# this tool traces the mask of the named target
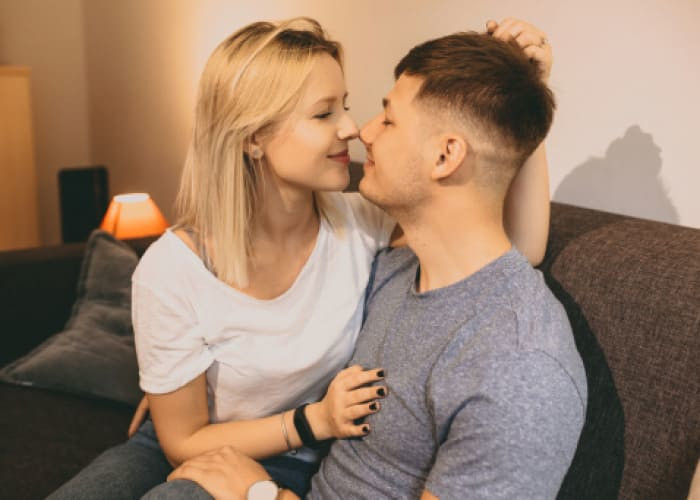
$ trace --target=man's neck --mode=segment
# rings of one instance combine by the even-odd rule
[[[420,274],[417,288],[420,293],[448,286],[466,278],[509,251],[512,247],[503,227],[501,209],[486,210],[479,202],[470,204],[445,202],[423,211],[418,217],[411,221],[399,221],[405,233],[408,244],[418,258],[420,265]]]

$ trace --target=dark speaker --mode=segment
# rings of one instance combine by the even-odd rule
[[[98,227],[107,209],[109,201],[108,174],[107,169],[103,166],[64,168],[59,171],[58,178],[60,197],[62,236],[64,243],[86,241],[92,230]]]

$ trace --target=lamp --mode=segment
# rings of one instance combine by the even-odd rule
[[[168,226],[167,222],[157,206],[147,193],[128,193],[114,196],[101,223],[100,228],[112,234],[119,239],[132,239],[161,234]]]

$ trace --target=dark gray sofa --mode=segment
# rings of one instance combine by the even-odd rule
[[[685,499],[700,449],[700,239],[699,230],[553,203],[550,238],[542,270],[551,288],[566,307],[586,367],[589,386],[589,410],[575,459],[560,492],[559,498]],[[125,404],[0,383],[0,499],[42,498],[87,464],[98,452],[124,439],[133,408]],[[2,346],[0,364],[8,363],[62,328],[71,311],[84,246],[80,244],[0,253],[0,315],[2,319]],[[130,242],[141,253],[150,240]]]

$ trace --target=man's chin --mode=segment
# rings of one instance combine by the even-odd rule
[[[372,203],[384,209],[381,197],[377,195],[377,193],[372,188],[371,182],[367,179],[367,175],[360,180],[358,187],[358,190],[363,197]]]

